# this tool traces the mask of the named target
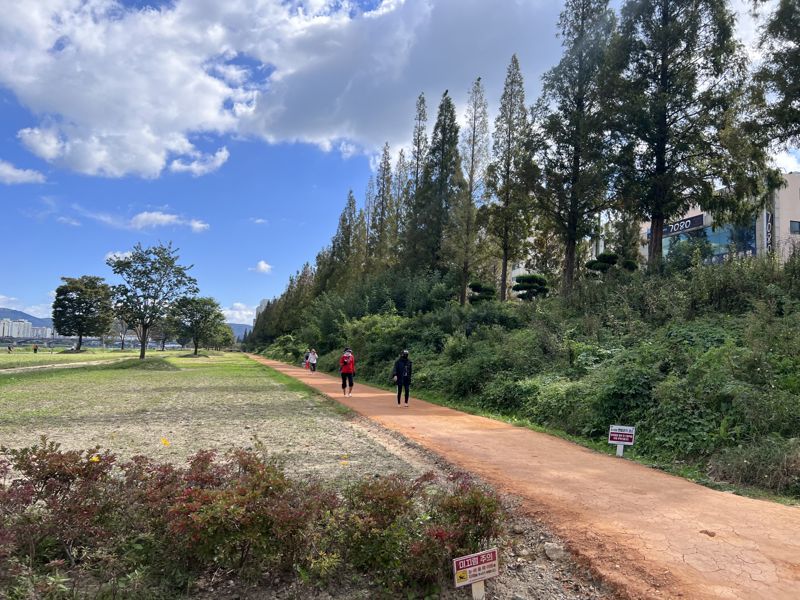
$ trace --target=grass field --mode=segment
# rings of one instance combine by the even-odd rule
[[[8,353],[0,347],[0,370],[33,366],[74,363],[138,356],[138,349],[134,351],[104,350],[88,350],[77,353],[64,352],[62,348],[51,353],[48,348],[41,348],[35,355],[30,348],[16,348],[12,353]]]
[[[323,478],[347,478],[352,474],[401,472],[410,475],[413,470],[349,421],[343,408],[292,381],[288,386],[277,373],[239,354],[221,354],[196,357],[162,354],[141,362],[137,359],[71,369],[46,369],[0,374],[0,444],[10,447],[21,447],[36,443],[43,434],[67,448],[88,448],[96,445],[110,449],[123,458],[139,454],[178,463],[200,449],[212,448],[222,451],[233,446],[253,446],[254,436],[285,461],[287,472],[320,474]]]

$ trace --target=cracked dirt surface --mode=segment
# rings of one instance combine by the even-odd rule
[[[519,497],[521,510],[547,524],[566,543],[573,554],[614,589],[619,596],[634,599],[657,598],[800,599],[800,509],[715,491],[632,462],[596,453],[555,437],[412,399],[410,409],[397,408],[392,393],[358,384],[352,398],[342,397],[339,379],[254,356],[253,358],[299,380],[437,454],[459,467],[474,473],[502,491]]]

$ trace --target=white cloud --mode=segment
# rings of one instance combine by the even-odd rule
[[[185,172],[189,172],[195,177],[207,174],[218,169],[226,162],[229,157],[229,153],[226,147],[222,147],[213,155],[204,155],[188,163],[180,159],[173,160],[170,166],[171,171],[180,173]]]
[[[118,229],[125,229],[139,231],[169,226],[178,227],[188,227],[195,233],[200,233],[210,228],[209,224],[198,219],[189,219],[177,214],[160,211],[143,211],[128,219],[121,216],[108,213],[87,210],[79,205],[73,205],[73,208],[83,216],[108,226]]]
[[[178,224],[182,221],[179,216],[175,214],[164,213],[160,211],[155,211],[151,212],[145,211],[138,214],[131,218],[130,223],[130,227],[134,229],[144,229]]]
[[[268,220],[263,218],[251,218],[250,221],[255,224],[258,225],[264,225],[268,224]]]
[[[71,217],[64,216],[60,216],[56,218],[57,222],[67,225],[75,227],[81,226],[81,222]]]
[[[41,318],[47,318],[51,316],[52,310],[52,300],[55,296],[55,290],[48,292],[50,300],[39,304],[27,305],[17,298],[0,294],[0,307],[21,311],[33,316]]]
[[[34,154],[61,166],[89,175],[158,177],[165,169],[200,176],[220,167],[229,156],[226,146],[207,154],[195,144],[231,136],[252,136],[272,142],[306,142],[350,156],[355,152],[374,152],[387,139],[395,147],[410,137],[416,95],[425,90],[432,120],[442,90],[448,87],[456,101],[463,100],[472,79],[481,74],[490,102],[497,103],[509,57],[518,51],[532,101],[542,72],[557,60],[560,44],[554,36],[560,5],[543,0],[517,0],[499,5],[483,0],[385,0],[369,12],[348,1],[227,0],[223,2],[175,0],[158,8],[134,9],[117,0],[38,0],[34,2],[0,0],[0,80],[39,120],[18,132],[19,139]]]
[[[0,159],[0,182],[7,184],[41,183],[45,182],[45,176],[41,173],[35,170],[27,169],[20,169],[9,163]]]
[[[775,155],[775,163],[778,168],[787,173],[794,172],[800,172],[800,152],[794,151],[789,152],[783,151]]]
[[[208,223],[195,219],[190,219],[188,225],[194,233],[199,233],[205,231],[211,227]]]
[[[222,312],[225,316],[226,322],[247,324],[252,322],[255,317],[255,311],[256,307],[247,305],[243,303],[235,302],[228,308],[223,308]]]
[[[10,308],[14,309],[18,304],[18,300],[17,298],[0,294],[0,307],[6,308]]]
[[[263,260],[259,260],[255,267],[248,268],[249,271],[254,271],[259,273],[268,274],[272,271],[272,266]]]

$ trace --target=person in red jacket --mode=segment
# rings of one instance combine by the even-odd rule
[[[355,358],[350,348],[348,346],[341,357],[339,362],[340,368],[340,372],[342,379],[342,386],[343,394],[347,396],[352,396],[352,392],[354,384],[355,366]],[[349,385],[349,395],[347,392],[348,383]]]

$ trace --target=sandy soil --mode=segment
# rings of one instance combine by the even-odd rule
[[[800,599],[800,509],[712,490],[631,462],[602,455],[550,436],[412,399],[410,409],[397,408],[391,393],[357,384],[353,398],[341,397],[340,380],[258,357],[254,358],[300,380],[389,429],[399,433],[450,462],[483,478],[499,489],[520,499],[519,508],[526,514],[545,523],[565,541],[576,559],[614,589],[616,596],[633,599],[672,598]]]

